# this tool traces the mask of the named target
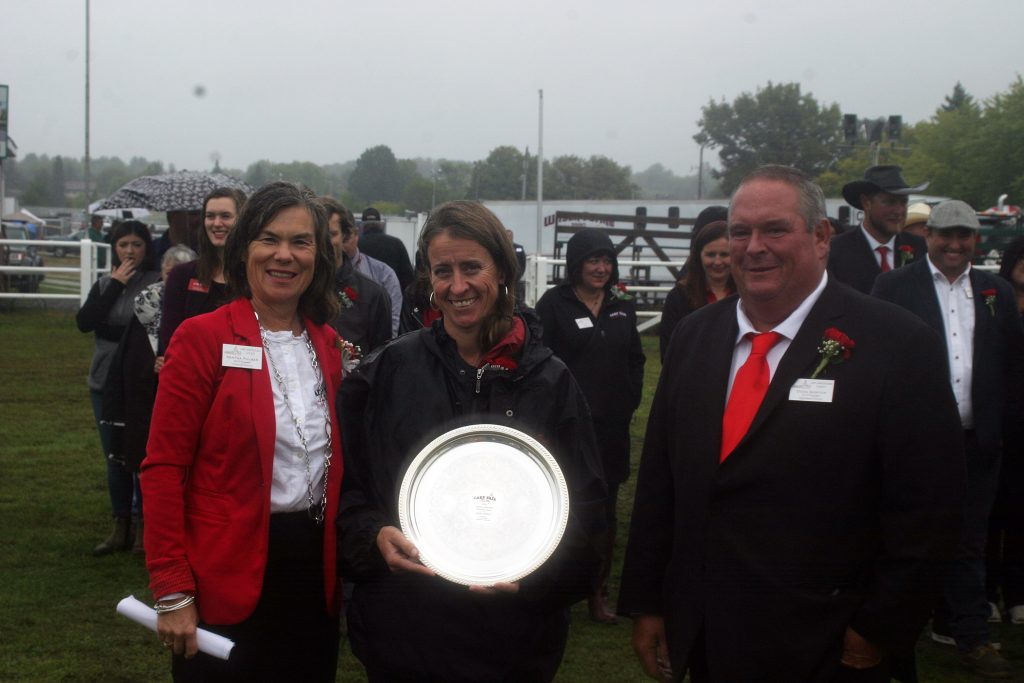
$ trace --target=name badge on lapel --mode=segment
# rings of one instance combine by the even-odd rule
[[[819,402],[828,403],[833,402],[834,380],[810,379],[798,379],[793,385],[790,390],[789,397],[789,401]]]
[[[209,291],[209,287],[203,284],[196,278],[191,278],[188,283],[187,290],[191,292],[208,293]]]
[[[584,317],[582,318],[578,318],[574,321],[577,323],[579,329],[583,329],[592,328],[593,324],[592,320],[588,317]]]
[[[257,370],[262,369],[263,351],[263,347],[258,347],[228,344],[222,344],[222,366]]]

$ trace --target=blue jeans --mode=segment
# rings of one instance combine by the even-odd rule
[[[111,441],[112,431],[110,425],[101,423],[102,411],[102,392],[90,389],[90,397],[100,439],[102,451],[107,470],[107,482],[114,518],[127,517],[131,515],[138,516],[141,510],[141,491],[139,487],[138,476],[108,457],[111,450]]]
[[[978,646],[991,642],[990,629],[987,621],[990,610],[987,599],[985,581],[985,555],[989,520],[997,490],[1001,458],[999,454],[981,453],[972,432],[965,432],[967,483],[964,499],[962,529],[956,555],[948,567],[944,585],[944,599],[935,616],[946,621],[959,650],[968,651]]]

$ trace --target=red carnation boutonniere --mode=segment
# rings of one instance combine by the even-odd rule
[[[340,335],[335,337],[335,345],[341,353],[343,370],[348,373],[354,370],[358,365],[361,359],[361,348],[344,339]]]
[[[981,291],[980,293],[984,298],[984,303],[988,306],[991,316],[995,317],[995,305],[997,298],[997,290],[993,288],[989,288]]]
[[[351,308],[358,299],[358,293],[351,287],[346,287],[338,293],[341,302],[344,308]]]
[[[838,364],[850,358],[852,350],[855,346],[855,342],[838,328],[830,327],[825,330],[821,343],[818,348],[821,359],[810,379],[815,379],[829,364]]]
[[[900,259],[900,265],[903,266],[915,258],[913,247],[907,245],[903,245],[898,248]]]
[[[617,299],[626,301],[634,299],[628,292],[626,284],[622,282],[618,282],[612,289],[613,296]]]

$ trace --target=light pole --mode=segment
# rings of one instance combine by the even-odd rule
[[[85,202],[87,210],[91,200],[90,184],[91,180],[90,165],[90,0],[86,0],[85,5],[85,145],[84,168],[84,179],[85,183],[84,192]]]
[[[539,89],[538,141],[537,170],[537,231],[536,254],[542,254],[543,232],[543,89]]]

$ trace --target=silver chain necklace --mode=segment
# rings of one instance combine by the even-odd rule
[[[254,312],[259,328],[262,343],[270,365],[271,370],[277,382],[303,451],[307,489],[308,511],[310,517],[318,525],[323,523],[326,505],[328,478],[332,453],[332,431],[329,407],[326,395],[326,386],[315,351],[307,330],[303,337],[316,382],[314,393],[316,402],[323,412],[325,424],[326,442],[323,459],[324,471],[323,475],[322,494],[319,506],[315,504],[310,468],[310,456],[306,437],[295,414],[289,399],[286,381],[278,369],[271,353],[266,330],[259,322],[258,313]]]

